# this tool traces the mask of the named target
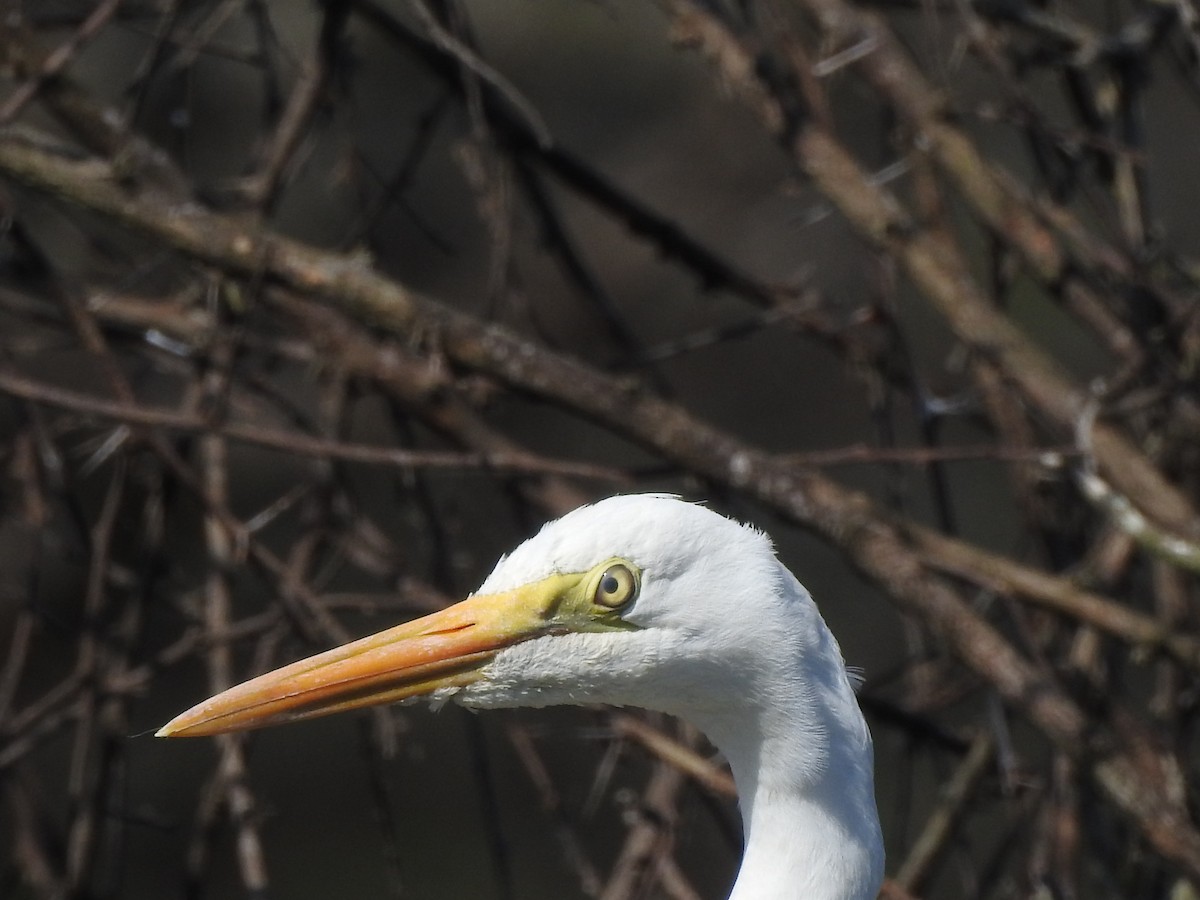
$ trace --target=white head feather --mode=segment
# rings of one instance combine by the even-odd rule
[[[501,560],[480,588],[480,593],[497,593],[557,574],[585,572],[616,556],[641,569],[640,593],[621,615],[636,631],[548,635],[504,649],[484,671],[484,679],[461,690],[454,701],[474,707],[601,703],[649,708],[686,718],[702,729],[732,762],[748,831],[747,859],[734,896],[765,900],[772,897],[873,897],[882,876],[882,845],[874,802],[871,740],[839,648],[807,591],[778,560],[769,539],[764,533],[672,496],[650,494],[613,497],[574,511],[549,524]],[[783,882],[789,857],[796,865],[846,869],[837,892],[827,894]],[[809,842],[773,819],[785,808],[814,822]],[[780,834],[787,838],[782,846],[770,846]]]

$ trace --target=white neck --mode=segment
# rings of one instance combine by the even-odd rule
[[[772,557],[778,593],[759,602],[754,616],[726,617],[706,630],[659,628],[651,621],[641,630],[616,633],[575,633],[525,642],[502,651],[488,668],[488,678],[466,688],[457,698],[468,706],[538,706],[587,700],[654,709],[684,718],[701,729],[729,760],[738,789],[746,837],[745,859],[730,900],[874,900],[883,876],[883,848],[874,796],[872,742],[845,670],[839,647],[804,588]],[[714,653],[709,634],[719,630],[726,652]],[[688,587],[696,597],[708,586],[708,574]]]
[[[874,900],[882,877],[883,855],[870,773],[871,751],[867,746],[864,759],[867,766],[837,763],[839,772],[827,771],[821,779],[805,786],[778,782],[771,773],[754,771],[744,758],[731,758],[739,790],[746,838],[744,857],[730,900]],[[841,759],[841,753],[834,752],[833,759]],[[783,764],[787,756],[775,756]]]
[[[812,614],[808,626],[781,637],[785,646],[762,654],[775,662],[762,680],[734,707],[691,716],[730,762],[739,794],[746,840],[743,863],[729,900],[875,900],[883,875],[884,853],[874,795],[873,752],[870,736],[846,674],[839,648],[804,591],[800,588]]]

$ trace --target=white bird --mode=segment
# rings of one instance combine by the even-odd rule
[[[745,835],[745,855],[729,900],[873,900],[882,884],[884,852],[873,788],[873,744],[837,643],[807,591],[778,560],[767,535],[698,506],[666,495],[626,495],[582,507],[552,522],[501,560],[475,594],[454,606],[254,678],[192,708],[161,728],[159,736],[209,735],[415,697],[485,708],[598,703],[652,709],[687,719],[701,729],[728,760],[739,792]]]

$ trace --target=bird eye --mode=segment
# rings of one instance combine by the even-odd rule
[[[615,564],[608,567],[603,573],[598,581],[593,599],[596,604],[611,609],[616,609],[628,603],[635,595],[638,587],[636,578],[630,568],[622,564]]]

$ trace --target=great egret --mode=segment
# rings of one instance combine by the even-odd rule
[[[807,591],[779,561],[766,534],[665,494],[616,496],[570,512],[503,557],[475,595],[449,608],[264,674],[201,703],[164,726],[158,736],[197,736],[244,729],[419,696],[479,708],[601,703],[642,707],[686,718],[703,730],[729,761],[740,796],[747,848],[730,900],[871,900],[881,885],[884,853],[873,789],[873,746],[839,648]]]

